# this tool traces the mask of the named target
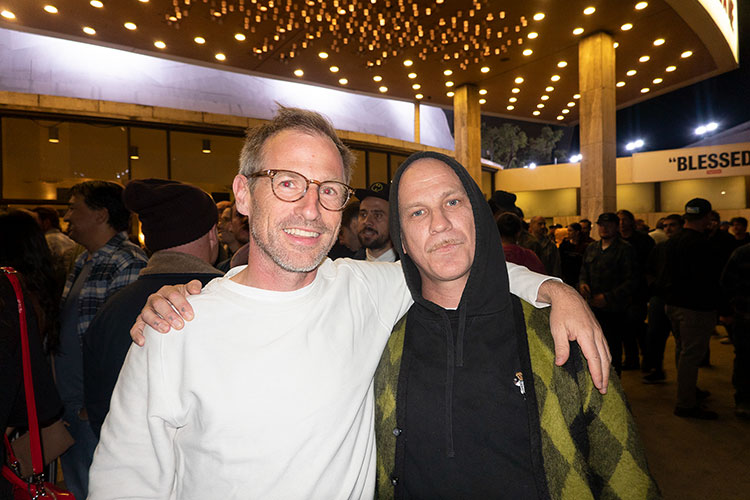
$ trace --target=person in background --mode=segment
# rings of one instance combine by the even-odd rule
[[[588,243],[583,241],[582,227],[580,223],[575,222],[568,225],[567,230],[567,238],[560,243],[559,250],[561,261],[561,266],[564,282],[573,287],[578,289],[579,276],[584,254]]]
[[[656,244],[666,241],[668,237],[665,232],[663,225],[665,218],[661,218],[657,221],[655,229],[649,232],[648,235],[653,239]]]
[[[216,265],[231,257],[228,247],[227,242],[223,241],[222,236],[224,235],[225,227],[224,222],[221,217],[225,209],[231,207],[232,202],[228,200],[223,200],[216,203],[217,212],[219,215],[218,232],[219,230],[220,245],[217,260],[213,265]],[[233,239],[233,236],[229,237]]]
[[[534,216],[530,222],[530,234],[536,239],[540,246],[540,253],[537,254],[544,265],[546,272],[545,274],[558,277],[562,277],[562,272],[559,252],[553,240],[548,236],[545,217],[539,216]]]
[[[87,249],[79,256],[66,282],[62,298],[60,318],[60,349],[53,360],[58,390],[65,406],[64,420],[76,442],[61,458],[66,485],[76,498],[86,498],[88,490],[88,472],[97,441],[90,427],[84,405],[82,338],[97,312],[114,293],[136,280],[141,269],[146,266],[147,258],[141,248],[130,242],[126,231],[129,225],[130,213],[122,201],[122,186],[108,181],[87,181],[74,185],[70,190],[70,204],[64,218],[69,224],[69,232],[72,239]]]
[[[735,248],[736,248],[745,244],[750,243],[750,235],[747,230],[748,228],[748,220],[744,217],[739,216],[731,219],[730,222],[732,230],[735,240]]]
[[[721,284],[724,294],[729,300],[731,308],[731,316],[724,321],[728,324],[729,335],[735,350],[735,355],[732,378],[732,382],[735,389],[735,415],[744,419],[750,419],[750,244],[745,244],[735,250],[724,268],[721,279]]]
[[[381,182],[376,182],[366,189],[356,189],[355,196],[360,200],[359,213],[359,231],[358,236],[361,246],[353,259],[382,262],[395,262],[398,258],[391,241],[388,224],[389,216],[389,205],[388,201],[389,191],[388,186]]]
[[[585,218],[578,221],[581,226],[581,233],[582,231],[581,241],[587,245],[594,242],[590,235],[592,227],[592,224],[590,220]]]
[[[338,239],[327,256],[333,260],[337,258],[353,258],[356,253],[360,250],[361,246],[358,235],[359,231],[359,203],[355,202],[350,202],[342,212],[342,221]]]
[[[497,220],[497,225],[502,241],[502,246],[506,261],[524,266],[533,271],[541,274],[545,273],[544,266],[535,253],[528,249],[524,248],[517,244],[517,240],[522,228],[521,221],[516,215],[510,212],[505,212]]]

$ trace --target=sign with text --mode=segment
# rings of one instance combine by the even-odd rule
[[[727,176],[750,175],[750,143],[734,144],[650,152],[634,154],[632,160],[632,182],[651,182],[703,178],[712,178],[716,176]]]

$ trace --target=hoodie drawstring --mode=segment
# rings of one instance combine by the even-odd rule
[[[447,358],[447,367],[445,392],[446,402],[446,445],[448,458],[453,458],[455,455],[453,444],[452,413],[452,400],[454,372],[454,366],[455,352],[450,323],[449,321],[446,330]]]

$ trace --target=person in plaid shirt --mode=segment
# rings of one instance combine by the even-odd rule
[[[96,443],[83,403],[84,399],[82,345],[83,336],[100,307],[117,291],[136,280],[141,269],[146,266],[147,257],[139,247],[128,240],[126,231],[130,215],[122,200],[122,186],[108,181],[88,181],[73,186],[70,191],[69,208],[64,218],[69,224],[70,237],[87,249],[78,258],[66,282],[61,303],[60,320],[60,348],[55,357],[55,373],[59,392],[65,407],[64,419],[76,442],[62,457],[63,472],[67,486],[77,498],[87,498],[88,473]]]

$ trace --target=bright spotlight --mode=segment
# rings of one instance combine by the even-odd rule
[[[702,125],[698,127],[694,130],[695,135],[703,135],[714,131],[718,129],[718,123],[714,122],[710,122],[710,123]]]
[[[706,125],[706,129],[708,132],[715,131],[718,127],[718,123],[714,122],[712,122]]]
[[[633,151],[639,149],[643,147],[645,143],[642,139],[637,139],[637,140],[630,142],[626,145],[626,150],[631,151]]]

